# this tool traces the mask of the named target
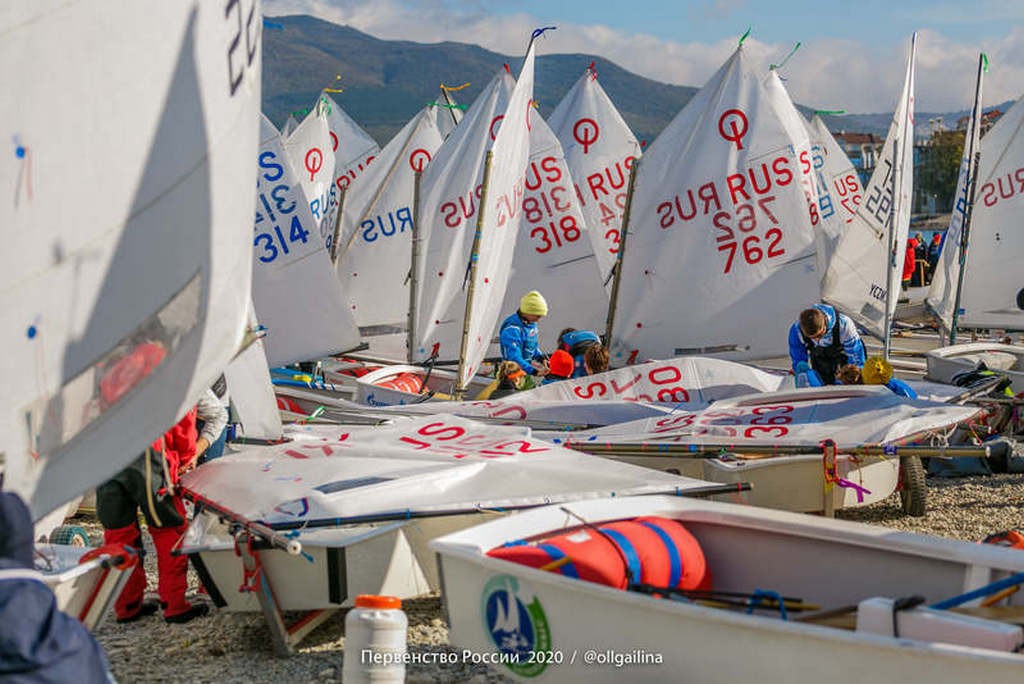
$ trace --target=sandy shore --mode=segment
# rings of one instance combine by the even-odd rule
[[[294,658],[280,659],[272,655],[270,635],[261,615],[214,612],[187,625],[168,625],[156,616],[121,626],[109,618],[96,634],[109,656],[115,676],[122,682],[340,682],[344,649],[344,612],[340,612],[311,634],[302,644]],[[881,502],[862,508],[839,512],[842,519],[976,542],[991,533],[1011,528],[1024,528],[1024,474],[1004,474],[953,479],[928,478],[928,512],[924,517],[913,518],[903,515],[896,494]],[[434,596],[404,602],[409,621],[408,641],[410,650],[437,653],[451,651],[440,599]],[[407,670],[408,682],[507,682],[500,672],[481,665],[412,666]],[[95,520],[77,520],[86,525],[96,542],[103,533]],[[152,553],[147,560],[151,588],[156,587]]]

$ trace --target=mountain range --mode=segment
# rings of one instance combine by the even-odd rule
[[[453,94],[457,103],[469,105],[505,63],[517,74],[523,57],[507,57],[472,44],[449,42],[430,44],[378,39],[354,29],[307,16],[268,17],[263,26],[263,111],[280,128],[290,113],[298,114],[313,104],[323,88],[341,88],[344,92],[332,95],[341,107],[382,146],[427,103],[440,98],[440,83],[450,86],[469,85]],[[637,75],[598,55],[578,54],[538,55],[535,72],[535,95],[542,116],[547,117],[588,66],[593,64],[603,87],[639,140],[651,142],[691,98],[699,88],[666,84]],[[885,135],[893,114],[889,113],[823,116],[829,130]],[[941,116],[948,126],[967,113],[967,111],[942,113],[916,112],[919,137],[930,119]],[[801,113],[810,116],[812,109],[798,105]],[[1005,111],[1011,103],[996,105]]]

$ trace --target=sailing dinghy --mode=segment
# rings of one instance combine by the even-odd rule
[[[1019,682],[1024,672],[1023,598],[1011,590],[1024,581],[1024,554],[1012,549],[936,538],[812,516],[675,497],[645,496],[583,501],[534,509],[442,537],[430,545],[437,553],[452,645],[494,655],[503,672],[523,681],[541,677],[567,682],[621,682],[627,669],[630,682],[828,681],[846,684],[908,680],[942,684],[982,681],[990,684]],[[986,597],[996,602],[990,607],[978,607]]]
[[[412,597],[438,589],[439,579],[427,543],[433,538],[505,511],[555,502],[610,495],[662,492],[694,494],[704,490],[705,483],[580,454],[531,437],[529,429],[489,425],[443,414],[402,421],[390,427],[303,426],[285,429],[292,442],[277,446],[248,448],[206,464],[183,478],[184,493],[195,500],[198,511],[181,550],[191,555],[214,603],[230,611],[263,611],[273,631],[278,652],[287,654],[300,635],[278,630],[281,610],[327,611],[303,618],[295,629],[303,634],[337,608],[351,604],[357,594],[366,593]],[[269,539],[276,548],[265,549]]]

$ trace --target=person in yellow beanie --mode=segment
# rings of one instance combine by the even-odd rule
[[[539,333],[537,322],[549,312],[545,298],[536,290],[527,293],[521,298],[518,310],[503,321],[500,328],[499,337],[502,359],[515,362],[529,375],[545,376],[548,371],[545,355],[539,350]]]

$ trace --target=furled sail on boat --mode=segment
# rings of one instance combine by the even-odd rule
[[[559,103],[547,121],[562,145],[570,172],[574,180],[603,281],[610,289],[612,269],[618,249],[622,221],[625,211],[628,180],[634,160],[641,156],[641,146],[598,80],[596,69],[591,64]]]
[[[1019,99],[978,142],[977,138],[981,119],[981,67],[979,67],[978,97],[973,109],[957,187],[956,202],[938,266],[929,293],[927,301],[948,329],[953,322],[962,237],[968,235],[957,323],[958,327],[1024,330],[1024,284],[1020,277],[1020,256],[1024,250],[1024,239],[1019,228],[1024,204],[1021,182],[1024,176],[1024,104]],[[974,150],[980,149],[980,160],[974,168],[976,176],[973,206],[968,195],[970,180],[967,170],[972,140]]]
[[[722,349],[741,359],[784,354],[786,328],[806,303],[792,293],[818,291],[812,208],[800,183],[800,161],[793,153],[794,144],[766,94],[761,77],[748,65],[741,46],[646,150],[639,166],[623,256],[619,301],[613,301],[614,324],[611,330],[613,365],[640,359],[663,358]]]
[[[434,108],[428,106],[407,123],[378,155],[373,164],[353,181],[346,192],[339,233],[336,267],[348,307],[358,324],[361,336],[375,356],[398,360],[407,359],[406,343],[407,321],[410,304],[410,281],[416,174],[423,171],[442,143],[442,137],[437,128]]]
[[[324,243],[319,237],[317,225],[302,190],[302,186],[274,126],[265,116],[261,116],[261,142],[258,158],[257,201],[252,254],[253,264],[252,296],[260,322],[268,331],[265,343],[268,362],[274,366],[320,357],[359,345],[358,330],[333,269]]]
[[[37,518],[116,473],[189,409],[238,351],[245,331],[250,278],[253,204],[252,164],[257,146],[260,91],[260,15],[258,2],[219,4],[150,2],[39,2],[15,4],[0,17],[0,55],[6,67],[0,79],[6,92],[18,94],[0,101],[0,120],[5,121],[16,149],[0,166],[0,184],[9,191],[0,207],[0,221],[8,232],[0,278],[1,377],[8,401],[0,415],[0,450],[5,460],[4,486],[23,495]],[[54,106],[54,74],[59,72],[62,96],[77,107]],[[108,40],[116,22],[118,40]]]
[[[900,289],[903,258],[909,226],[913,172],[913,133],[916,38],[915,33],[912,41],[903,88],[878,162],[864,193],[864,199],[835,250],[822,284],[822,298],[840,309],[866,330],[880,339],[887,339],[889,322],[895,310]]]

